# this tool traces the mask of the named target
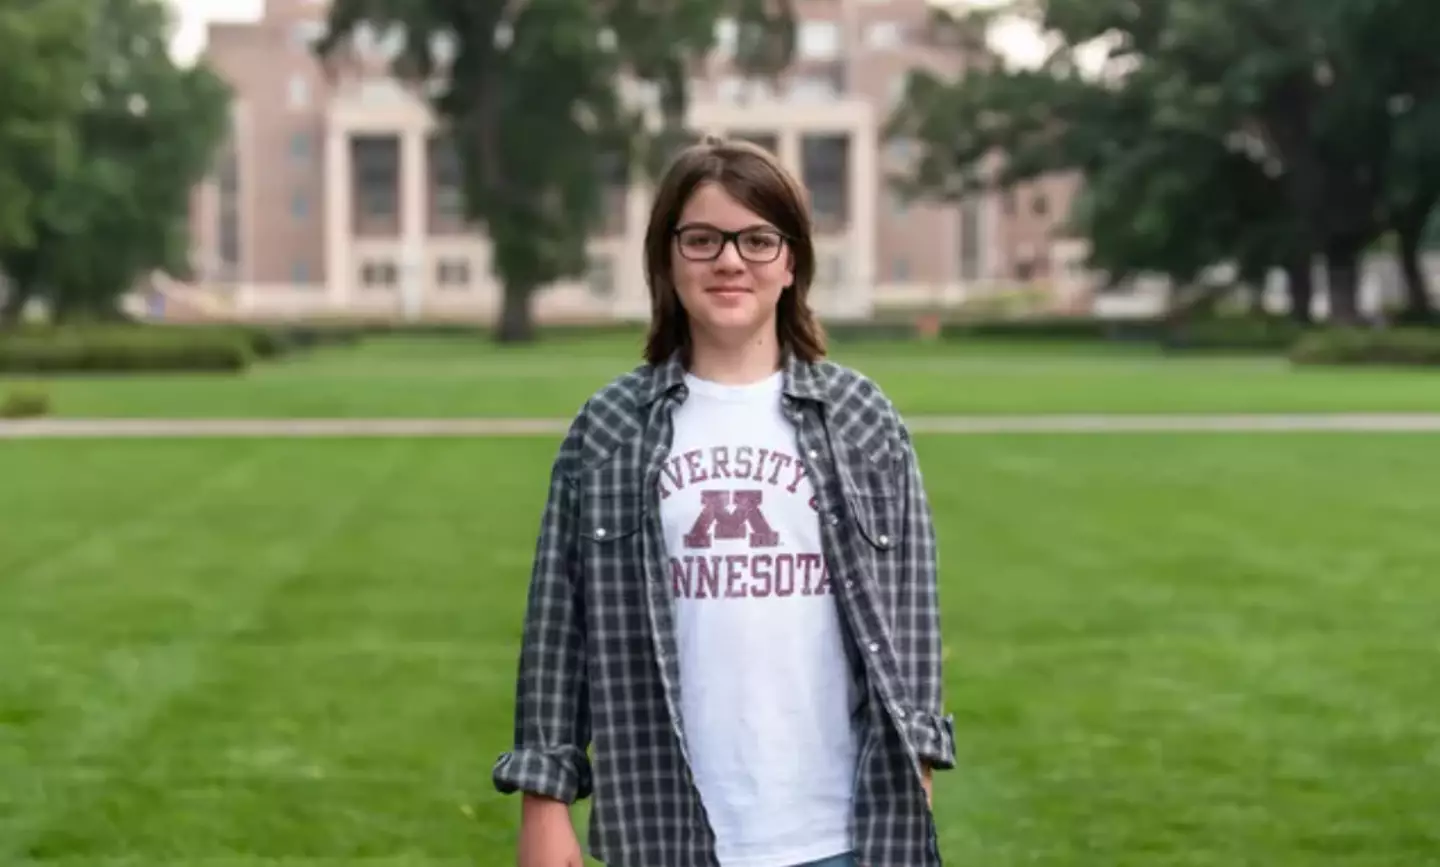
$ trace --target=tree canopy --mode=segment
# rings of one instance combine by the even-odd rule
[[[205,66],[178,66],[168,52],[168,7],[160,0],[89,0],[64,45],[76,44],[84,63],[74,88],[80,103],[63,128],[68,149],[24,180],[31,200],[21,235],[0,239],[0,261],[11,284],[3,315],[11,320],[30,299],[46,300],[56,318],[116,316],[118,301],[145,276],[159,269],[178,275],[189,269],[188,215],[191,191],[206,175],[229,121],[229,88]]]
[[[1054,171],[1077,171],[1085,184],[1071,226],[1091,244],[1091,264],[1115,277],[1151,270],[1188,284],[1212,266],[1227,263],[1253,279],[1278,266],[1288,270],[1294,315],[1309,316],[1310,261],[1324,257],[1332,312],[1339,320],[1355,320],[1359,256],[1381,236],[1394,231],[1408,263],[1410,316],[1426,317],[1430,311],[1414,252],[1440,196],[1440,126],[1433,120],[1440,98],[1440,55],[1427,40],[1440,20],[1440,5],[1424,0],[1035,0],[1006,10],[1030,18],[1058,44],[1038,69],[993,68],[951,81],[921,72],[912,77],[909,99],[892,119],[888,134],[918,138],[925,156],[905,181],[918,194],[949,198],[977,188],[1002,187]],[[1086,53],[1102,57],[1098,66],[1086,68]],[[998,154],[1003,168],[988,169]]]
[[[87,54],[84,42],[76,36],[84,31],[88,17],[88,0],[17,0],[0,5],[0,55],[6,59],[0,66],[0,141],[0,246],[28,245],[33,239],[32,217],[38,202],[33,179],[53,175],[64,162],[73,158],[73,123],[82,106],[81,90],[87,73]]]
[[[330,9],[326,32],[314,49],[326,63],[341,61],[361,26],[398,34],[401,46],[391,66],[401,80],[430,87],[431,106],[455,144],[462,167],[467,216],[493,243],[493,269],[504,290],[498,337],[521,341],[533,335],[530,301],[537,290],[560,279],[582,275],[587,265],[586,242],[600,224],[606,184],[637,169],[653,173],[686,136],[687,86],[695,61],[713,47],[717,22],[726,16],[736,20],[736,58],[743,69],[755,75],[771,74],[790,63],[796,27],[789,0],[532,0],[525,2],[455,2],[451,0],[336,0]]]

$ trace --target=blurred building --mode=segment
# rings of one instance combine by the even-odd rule
[[[459,164],[422,100],[387,75],[388,60],[398,44],[378,33],[360,33],[353,62],[331,81],[311,55],[308,44],[322,32],[326,0],[269,0],[259,22],[210,26],[205,56],[236,90],[234,133],[212,179],[197,189],[192,207],[197,279],[191,298],[227,313],[262,316],[343,314],[427,318],[490,318],[498,312],[500,289],[490,272],[489,244],[462,220]],[[776,84],[746,80],[727,61],[734,25],[720,22],[717,49],[694,88],[692,124],[699,129],[744,137],[771,147],[809,188],[819,231],[819,273],[811,298],[824,316],[865,317],[878,307],[956,302],[981,286],[1049,280],[1053,234],[1072,193],[1066,180],[1047,181],[1004,195],[979,196],[960,205],[907,205],[889,190],[883,176],[909,158],[906,143],[881,143],[881,129],[913,66],[958,75],[967,60],[927,38],[928,0],[796,0],[801,19],[796,65]],[[592,240],[590,272],[582,279],[547,288],[536,302],[541,319],[644,317],[648,313],[641,249],[649,196],[644,186],[620,182],[612,192],[604,227]]]

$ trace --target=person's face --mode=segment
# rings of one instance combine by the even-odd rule
[[[733,199],[720,185],[710,182],[697,187],[682,211],[672,243],[672,279],[693,330],[729,343],[727,338],[746,337],[765,328],[773,329],[780,296],[794,280],[794,260],[788,244],[774,226]],[[722,233],[739,233],[731,238]]]

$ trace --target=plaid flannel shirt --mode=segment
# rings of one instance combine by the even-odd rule
[[[683,366],[675,358],[664,364],[640,366],[597,392],[576,416],[554,462],[536,550],[519,662],[513,748],[498,757],[492,781],[501,793],[528,792],[570,803],[592,797],[588,847],[595,858],[617,867],[715,867],[714,837],[692,778],[679,709],[679,679],[672,592],[656,489],[672,436],[672,409],[686,398]],[[953,719],[942,714],[942,659],[936,577],[937,551],[929,506],[909,434],[895,409],[872,380],[830,361],[811,363],[788,357],[782,399],[818,498],[823,547],[849,637],[862,664],[867,698],[855,783],[854,845],[861,867],[924,867],[941,863],[935,828],[922,788],[922,768],[950,769],[955,763]]]

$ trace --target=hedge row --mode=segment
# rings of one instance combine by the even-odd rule
[[[256,359],[273,359],[321,345],[352,342],[361,338],[358,328],[307,326],[203,325],[120,325],[28,326],[0,334],[0,372],[23,373],[191,371],[200,372],[236,372],[244,370]]]
[[[1291,349],[1289,356],[1293,363],[1301,365],[1357,365],[1440,366],[1440,329],[1406,327],[1390,329],[1334,329],[1316,330],[1301,337]]]
[[[49,334],[23,333],[0,337],[0,373],[23,373],[197,371],[238,372],[248,367],[255,355],[244,336],[228,332],[161,333],[157,330],[106,328],[93,330],[58,331]]]

